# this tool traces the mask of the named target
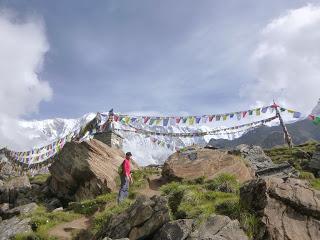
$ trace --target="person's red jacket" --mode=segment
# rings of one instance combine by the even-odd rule
[[[126,177],[129,177],[130,175],[131,170],[130,165],[130,160],[126,159],[124,159],[123,167],[123,171]]]

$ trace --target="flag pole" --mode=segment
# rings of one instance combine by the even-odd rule
[[[286,127],[286,125],[285,125],[278,108],[279,107],[275,102],[274,100],[273,102],[274,103],[273,105],[276,110],[276,115],[278,118],[280,122],[280,124],[283,130],[284,134],[284,139],[286,143],[287,143],[289,148],[292,148],[293,146],[292,139]]]

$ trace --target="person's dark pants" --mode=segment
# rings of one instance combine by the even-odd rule
[[[128,197],[129,193],[129,181],[127,177],[123,176],[121,176],[121,184],[118,196],[118,203],[121,203],[124,199]]]

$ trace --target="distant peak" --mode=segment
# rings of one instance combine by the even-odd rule
[[[311,114],[314,115],[320,115],[320,97],[317,104],[315,107],[314,107]]]

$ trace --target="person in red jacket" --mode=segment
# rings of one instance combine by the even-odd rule
[[[129,184],[134,182],[133,181],[131,174],[131,170],[130,161],[132,156],[131,152],[127,152],[126,155],[126,156],[120,167],[120,173],[119,171],[121,182],[121,184],[118,196],[118,203],[121,203],[124,199],[128,197],[129,193]]]

